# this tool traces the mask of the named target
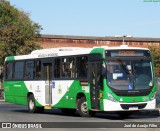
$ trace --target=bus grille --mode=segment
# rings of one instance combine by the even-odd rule
[[[145,106],[148,104],[146,103],[142,103],[144,104],[120,104],[123,110],[124,109],[129,109],[129,107],[138,107],[138,109],[142,109],[146,107]]]

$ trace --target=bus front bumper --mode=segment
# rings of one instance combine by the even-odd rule
[[[125,111],[134,110],[148,110],[155,109],[156,107],[156,99],[151,100],[153,101],[141,102],[130,103],[118,102],[113,102],[109,100],[104,99],[103,101],[104,107],[104,111],[123,111],[127,110]]]

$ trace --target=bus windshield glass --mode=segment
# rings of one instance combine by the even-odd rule
[[[108,86],[116,90],[125,90],[130,91],[139,90],[143,90],[151,88],[153,85],[153,77],[152,66],[151,61],[146,59],[147,60],[123,60],[123,58],[121,59],[107,60],[107,82]]]

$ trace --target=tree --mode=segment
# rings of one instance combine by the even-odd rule
[[[23,12],[19,10],[13,6],[11,6],[9,2],[5,0],[0,0],[0,65],[2,65],[6,56],[14,55],[27,54],[31,52],[32,50],[39,49],[40,47],[37,43],[37,37],[39,34],[41,29],[42,29],[40,25],[30,20],[28,14]]]
[[[160,47],[158,46],[149,46],[149,48],[151,52],[153,59],[153,61],[155,69],[156,75],[160,75]]]

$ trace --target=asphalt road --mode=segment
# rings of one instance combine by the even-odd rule
[[[111,113],[97,113],[94,117],[86,118],[80,117],[78,113],[72,116],[66,116],[58,109],[46,110],[43,114],[33,113],[29,113],[27,107],[25,106],[17,105],[4,102],[0,102],[0,122],[7,123],[7,122],[16,123],[23,123],[24,126],[29,126],[25,124],[32,123],[37,124],[32,126],[44,126],[40,124],[39,123],[45,122],[43,123],[50,125],[48,126],[53,126],[57,121],[56,126],[57,124],[58,128],[53,128],[57,130],[55,131],[61,130],[59,131],[68,130],[75,131],[75,130],[79,131],[83,129],[91,131],[98,130],[111,130],[109,131],[116,130],[117,128],[121,129],[117,129],[120,131],[122,130],[124,131],[125,129],[128,131],[128,128],[121,128],[123,125],[124,126],[130,126],[130,124],[136,124],[136,127],[139,123],[139,126],[144,126],[141,128],[136,128],[139,130],[159,130],[160,128],[154,128],[155,127],[157,122],[160,122],[160,117],[157,111],[153,112],[144,112],[136,113],[127,118],[120,118],[117,114],[113,112]],[[147,126],[153,126],[153,128],[143,128],[143,127]],[[70,125],[73,124],[73,128],[68,128],[69,124]],[[75,128],[77,123],[81,125],[77,125],[78,127],[79,128]],[[136,130],[133,128],[129,128],[129,130]],[[116,125],[120,123],[120,127]],[[89,124],[91,128],[87,128]],[[112,128],[105,128],[106,126],[110,127]],[[49,128],[45,130],[51,130],[51,128]],[[87,127],[85,122],[90,122],[88,123],[87,123]],[[156,124],[154,125],[148,125],[150,124]],[[67,123],[67,122],[71,122],[71,123]],[[62,127],[65,126],[66,128]],[[98,123],[93,123],[96,122]],[[113,127],[118,127],[116,128]]]

